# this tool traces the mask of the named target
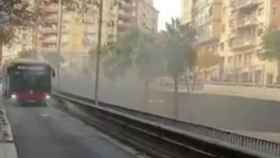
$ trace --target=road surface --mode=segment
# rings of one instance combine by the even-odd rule
[[[98,158],[131,158],[136,157],[131,150],[125,150],[128,149],[112,140],[95,129],[72,117],[67,114],[60,111],[51,106],[45,107],[24,107],[9,105],[7,107],[8,116],[11,122],[18,152],[20,158],[91,158],[89,157]]]

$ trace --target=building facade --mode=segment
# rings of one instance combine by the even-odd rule
[[[36,39],[35,37],[37,50],[42,53],[47,52],[56,52],[58,45],[58,32],[59,26],[58,22],[59,14],[59,7],[56,1],[50,0],[43,0],[38,2],[38,6],[41,17],[38,27],[34,31],[37,37]],[[77,12],[68,10],[64,8],[63,9],[62,32],[61,31],[62,37],[61,41],[62,52],[79,51],[85,49],[83,42],[84,37],[85,27],[88,23],[83,23],[81,16]]]
[[[36,30],[34,30],[37,37],[35,37],[36,42],[36,46],[35,46],[38,51],[41,52],[55,51],[57,47],[57,43],[58,39],[57,40],[58,22],[58,5],[51,0],[45,0],[38,2],[37,6],[40,13],[42,17],[42,19],[40,22],[39,26],[37,26]]]
[[[203,78],[210,80],[216,79],[215,80],[236,82],[245,83],[252,83],[262,85],[275,83],[279,81],[278,67],[276,61],[270,61],[260,58],[261,53],[263,52],[262,39],[265,33],[270,30],[279,28],[280,24],[279,20],[280,14],[280,2],[277,0],[231,0],[227,1],[221,0],[192,0],[192,6],[191,23],[197,28],[198,34],[197,41],[197,45],[198,52],[211,53],[218,54],[221,58],[220,62],[207,69],[203,69],[203,73],[207,73]],[[183,14],[188,8],[184,7]],[[184,14],[182,18],[186,18]]]
[[[136,25],[141,29],[145,31],[152,32],[157,32],[158,22],[158,16],[159,12],[154,8],[153,4],[153,0],[136,0],[136,6],[135,10],[136,14]]]
[[[182,9],[180,10],[182,10],[181,17],[182,18],[181,21],[183,24],[190,23],[192,19],[192,0],[181,0],[181,5]]]
[[[220,41],[221,37],[224,32],[223,9],[223,0],[193,0],[192,3],[191,13],[191,17],[192,21],[191,22],[192,26],[196,29],[197,34],[197,38],[195,44],[195,46],[198,52],[198,56],[202,57],[210,54],[214,56],[218,56],[221,52],[220,51]],[[220,78],[214,74],[219,74],[221,70],[216,70],[217,67],[221,67],[223,65],[213,65],[214,67],[205,67],[203,64],[198,66],[203,78],[210,79],[218,80]]]
[[[146,31],[155,32],[157,31],[158,19],[158,11],[153,6],[153,0],[103,0],[103,5],[102,38],[102,46],[110,45],[117,41],[119,36],[133,27],[137,27]],[[98,4],[93,0],[94,3],[90,3],[85,1],[77,1],[81,2],[82,10],[78,11],[68,10],[63,6],[62,35],[62,47],[61,52],[63,52],[63,56],[71,56],[89,52],[90,49],[95,49],[98,41],[98,33],[99,11]],[[33,49],[42,54],[50,52],[56,52],[58,45],[58,28],[59,8],[57,0],[27,0],[30,4],[31,9],[36,11],[39,13],[40,17],[37,23],[27,31],[19,30],[18,36],[20,36],[27,40],[22,40],[17,43],[17,45],[12,48],[5,48],[4,53],[12,50],[16,50],[19,52],[25,49]],[[10,58],[9,53],[5,53],[5,57]]]
[[[265,33],[271,29],[276,29],[279,25],[279,19],[276,17],[279,16],[279,9],[277,12],[277,8],[279,8],[279,2],[276,0],[250,0],[246,1],[242,0],[232,0],[229,4],[228,12],[230,17],[228,23],[229,35],[226,42],[230,52],[225,55],[225,73],[224,75],[226,80],[233,81],[243,82],[248,83],[253,83],[261,85],[266,84],[272,84],[278,82],[277,79],[279,74],[277,72],[278,67],[275,61],[263,60],[260,56],[263,51],[262,44],[262,40]]]
[[[153,32],[157,32],[158,20],[158,16],[159,12],[154,8],[153,4],[153,0],[103,0],[103,12],[102,35],[102,45],[111,45],[116,42],[119,36],[133,27],[137,27],[143,30]],[[84,31],[85,36],[84,41],[88,49],[97,47],[98,29],[99,7],[95,4],[86,4],[88,9],[83,15]],[[93,5],[90,8],[89,5]]]
[[[154,8],[153,4],[153,0],[119,0],[115,1],[113,0],[111,4],[111,6],[105,6],[104,11],[108,10],[105,19],[106,24],[107,25],[103,26],[108,28],[104,31],[108,34],[106,35],[105,33],[105,38],[104,40],[109,44],[110,44],[116,41],[121,34],[127,31],[133,27],[137,27],[145,31],[152,32],[157,32],[158,22],[158,16],[159,12]]]

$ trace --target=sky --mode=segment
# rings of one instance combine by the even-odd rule
[[[165,23],[169,21],[173,17],[180,17],[181,13],[181,8],[180,3],[181,5],[181,0],[154,0],[154,4],[156,8],[160,13],[159,18],[159,30],[163,30],[165,27]]]

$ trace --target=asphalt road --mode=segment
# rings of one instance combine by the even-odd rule
[[[136,157],[131,151],[112,140],[95,129],[72,117],[67,114],[60,111],[51,106],[45,107],[24,107],[9,105],[7,108],[8,116],[11,122],[18,152],[20,158],[129,158]]]

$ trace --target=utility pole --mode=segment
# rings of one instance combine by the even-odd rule
[[[62,29],[63,23],[62,25],[63,15],[63,9],[62,0],[59,0],[58,3],[58,22],[57,37],[57,53],[61,54],[61,44],[62,42],[61,43],[62,39]]]
[[[57,53],[60,54],[61,54],[61,50],[62,36],[63,18],[63,7],[62,0],[59,0],[58,3],[58,18],[57,33]],[[61,63],[58,63],[57,68],[57,87],[59,90],[60,86],[59,88],[60,84],[60,66],[59,64]]]
[[[38,49],[38,30],[39,32],[38,28],[39,22],[38,22],[41,17],[40,16],[38,20],[37,18],[33,26],[33,31],[32,29],[33,33],[32,42],[33,46],[32,47],[33,51],[35,51],[36,55],[39,55],[38,52],[39,54]],[[35,0],[34,9],[35,13],[38,18],[39,15],[39,2],[40,4],[39,0]]]
[[[98,105],[99,105],[99,100],[98,96],[99,88],[99,81],[100,65],[100,56],[101,52],[102,38],[102,31],[103,15],[103,0],[100,0],[99,7],[99,14],[98,31],[98,41],[97,46],[96,63],[96,74],[95,78],[96,76],[95,83],[95,104]]]

